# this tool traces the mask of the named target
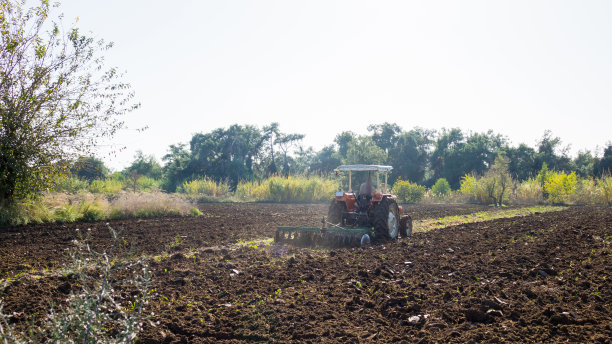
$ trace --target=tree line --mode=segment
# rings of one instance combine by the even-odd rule
[[[513,147],[505,136],[489,131],[482,133],[466,132],[458,128],[435,130],[416,128],[406,131],[396,124],[386,123],[368,126],[368,135],[360,135],[347,131],[339,133],[331,143],[318,151],[302,147],[303,134],[285,133],[280,130],[278,122],[261,127],[235,124],[227,128],[219,128],[206,133],[195,133],[188,144],[175,144],[170,146],[161,164],[151,156],[138,151],[133,162],[120,173],[126,176],[145,176],[161,180],[164,191],[173,192],[184,182],[205,176],[219,182],[226,182],[232,189],[241,181],[259,180],[274,175],[307,175],[328,176],[340,164],[386,164],[394,167],[390,177],[390,184],[400,179],[430,187],[440,178],[445,178],[453,189],[459,189],[461,178],[467,174],[483,175],[493,166],[496,158],[501,155],[508,160],[508,171],[513,179],[520,181],[536,177],[545,164],[551,170],[574,172],[581,177],[597,177],[612,170],[612,144],[608,143],[601,158],[588,151],[579,152],[575,157],[569,157],[568,148],[562,145],[562,140],[547,130],[533,148],[523,143]],[[98,158],[80,158],[72,167],[72,172],[84,179],[104,178],[106,169]]]

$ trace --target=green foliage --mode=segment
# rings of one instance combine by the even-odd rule
[[[114,179],[107,179],[103,180],[93,180],[89,186],[89,191],[95,194],[103,194],[109,196],[115,196],[119,194],[124,187],[125,184],[121,181]]]
[[[203,214],[198,208],[194,207],[190,210],[189,215],[192,216],[196,217],[198,216],[202,216]]]
[[[471,201],[481,204],[490,204],[492,200],[490,199],[488,190],[488,186],[489,182],[483,178],[478,178],[473,175],[466,174],[461,180],[460,188],[460,192],[469,197]]]
[[[598,180],[598,184],[600,191],[601,199],[605,204],[612,205],[612,175],[609,174],[607,175],[602,176],[602,178]]]
[[[190,196],[201,196],[218,197],[226,195],[229,191],[229,187],[226,183],[217,182],[207,177],[203,178],[184,182],[182,186],[182,192]]]
[[[152,178],[146,176],[142,176],[136,180],[137,191],[147,192],[158,191],[161,185],[161,182]]]
[[[0,86],[0,182],[0,206],[29,198],[33,195],[39,195],[53,185],[57,178],[68,170],[70,160],[89,153],[100,139],[111,137],[124,125],[119,117],[138,106],[131,103],[133,97],[129,85],[120,81],[121,74],[104,66],[103,52],[111,47],[103,41],[82,35],[78,28],[62,25],[62,15],[53,13],[50,1],[40,1],[38,6],[30,8],[20,1],[0,0],[0,64],[2,71]]]
[[[74,164],[70,167],[70,172],[73,176],[82,180],[91,181],[97,179],[104,179],[108,172],[108,170],[100,159],[93,157],[79,157]]]
[[[574,172],[567,174],[564,172],[548,172],[547,178],[544,182],[544,190],[547,192],[549,201],[554,204],[564,204],[569,200],[569,196],[573,194],[576,186],[577,182],[576,176]]]
[[[350,142],[347,151],[346,156],[343,160],[343,164],[383,164],[387,159],[387,154],[384,150],[377,146],[375,142],[369,136],[361,136]]]
[[[130,166],[126,168],[123,172],[124,175],[128,175],[133,174],[140,176],[144,176],[154,180],[157,179],[161,179],[162,175],[162,167],[155,159],[152,155],[147,156],[141,151],[137,151],[134,160]]]
[[[439,178],[436,182],[432,187],[432,193],[437,197],[443,197],[449,194],[450,194],[451,190],[450,184],[448,182],[445,178]]]
[[[78,178],[73,176],[63,177],[58,179],[53,187],[53,191],[56,192],[74,193],[83,192],[87,190],[89,186],[89,182]]]
[[[57,222],[63,223],[67,223],[74,222],[81,218],[81,214],[78,207],[74,205],[70,204],[65,204],[55,209],[54,212]]]
[[[14,203],[0,208],[0,226],[13,225],[13,226],[24,225],[31,223],[43,223],[55,221],[55,217],[54,212],[50,209],[39,199],[35,199],[24,202]]]
[[[79,210],[80,214],[80,220],[91,222],[106,220],[108,212],[108,205],[95,200],[91,202],[84,202],[80,205]]]
[[[425,187],[411,182],[407,180],[403,181],[400,177],[393,185],[392,192],[398,197],[400,201],[407,203],[416,203],[420,202],[423,198],[426,191]]]

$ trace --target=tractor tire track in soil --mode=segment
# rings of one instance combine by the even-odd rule
[[[127,240],[133,241],[137,250],[152,255],[167,254],[151,261],[155,293],[146,311],[154,313],[139,337],[141,343],[306,342],[344,343],[351,342],[566,342],[608,342],[612,335],[610,272],[612,268],[612,207],[574,207],[563,211],[447,227],[366,249],[311,250],[255,242],[245,245],[235,245],[239,241],[273,236],[276,225],[317,225],[326,212],[325,205],[228,204],[206,204],[201,206],[206,216],[198,218],[168,218],[109,222],[112,227],[124,227]],[[94,245],[107,246],[109,238],[104,223],[33,226],[0,230],[0,265],[3,276],[27,272],[10,283],[3,293],[6,314],[16,313],[12,322],[23,324],[35,314],[45,314],[49,302],[62,302],[72,286],[61,276],[51,274],[34,277],[32,271],[61,265],[63,251],[75,237],[75,228],[91,228]],[[411,206],[404,209],[417,219],[462,214],[484,210],[473,206]]]

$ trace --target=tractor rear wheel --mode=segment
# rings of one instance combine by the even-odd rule
[[[397,239],[399,231],[399,208],[394,200],[384,197],[376,207],[374,213],[374,227],[376,238],[380,240],[393,240]]]
[[[337,225],[341,225],[343,214],[346,208],[346,207],[345,203],[341,202],[337,202],[333,199],[329,207],[327,221],[330,223]]]

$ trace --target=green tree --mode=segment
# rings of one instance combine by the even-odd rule
[[[394,167],[390,176],[390,183],[394,183],[400,177],[420,183],[424,182],[429,160],[429,152],[433,142],[433,131],[425,130],[420,128],[416,128],[408,132],[403,132],[399,134],[394,145],[389,151],[387,163]]]
[[[264,139],[259,129],[250,125],[243,126],[235,124],[226,129],[219,128],[205,134],[200,133],[193,135],[190,142],[191,160],[189,166],[193,176],[207,176],[217,181],[227,180],[233,190],[240,180],[251,180],[255,177],[254,170],[255,160],[261,155]]]
[[[576,157],[572,162],[572,169],[576,172],[577,176],[582,177],[580,178],[585,178],[593,176],[593,172],[595,165],[595,157],[588,151],[580,151]]]
[[[168,192],[175,192],[178,186],[182,184],[186,179],[190,177],[193,173],[190,168],[191,158],[190,153],[186,148],[186,144],[179,144],[175,145],[170,145],[168,153],[161,158],[165,163],[163,170],[163,181],[162,188]]]
[[[341,156],[335,149],[333,145],[329,145],[324,147],[318,152],[316,154],[311,163],[310,170],[311,171],[320,175],[328,175],[337,167],[342,164]]]
[[[535,157],[536,153],[534,149],[524,144],[521,144],[517,147],[513,147],[505,146],[502,150],[509,160],[508,168],[511,175],[519,181],[523,181],[536,176],[538,172],[538,168],[536,165]]]
[[[397,144],[398,136],[402,131],[401,127],[394,123],[393,124],[385,122],[386,123],[375,125],[370,125],[366,128],[373,134],[371,136],[373,141],[383,150],[388,153]]]
[[[105,166],[103,162],[95,157],[90,156],[88,157],[79,157],[73,165],[71,166],[70,171],[72,175],[77,177],[80,179],[90,181],[97,179],[104,179],[108,173],[108,170]]]
[[[113,45],[81,34],[76,27],[63,28],[61,17],[54,14],[48,1],[41,1],[38,6],[28,8],[20,1],[0,0],[0,206],[25,198],[49,187],[60,173],[66,171],[70,160],[90,153],[100,138],[111,136],[124,125],[119,116],[137,107],[132,101],[133,95],[128,84],[120,82],[120,74],[114,69],[105,68],[102,53]]]
[[[563,147],[561,146],[562,142],[559,137],[553,137],[551,130],[546,130],[537,145],[537,153],[535,156],[536,166],[541,167],[545,162],[550,169],[558,171],[565,170],[571,170],[571,160],[568,156],[569,146]]]
[[[612,174],[612,144],[608,143],[604,151],[603,155],[601,159],[597,159],[594,161],[593,172],[594,176],[599,177]]]
[[[387,155],[385,151],[376,145],[370,137],[366,136],[360,136],[349,143],[346,155],[343,161],[344,164],[383,164],[387,159]]]
[[[133,161],[130,166],[126,168],[122,173],[127,176],[132,175],[144,176],[155,179],[160,179],[162,176],[162,167],[152,155],[145,155],[141,150],[137,151]]]
[[[473,173],[480,175],[484,174],[494,162],[496,156],[506,141],[504,137],[489,131],[486,133],[475,133],[470,135],[466,138],[459,128],[448,130],[443,130],[442,134],[437,138],[434,151],[431,157],[431,162],[434,180],[441,178],[446,178],[454,190],[459,187],[461,177],[466,174]]]

